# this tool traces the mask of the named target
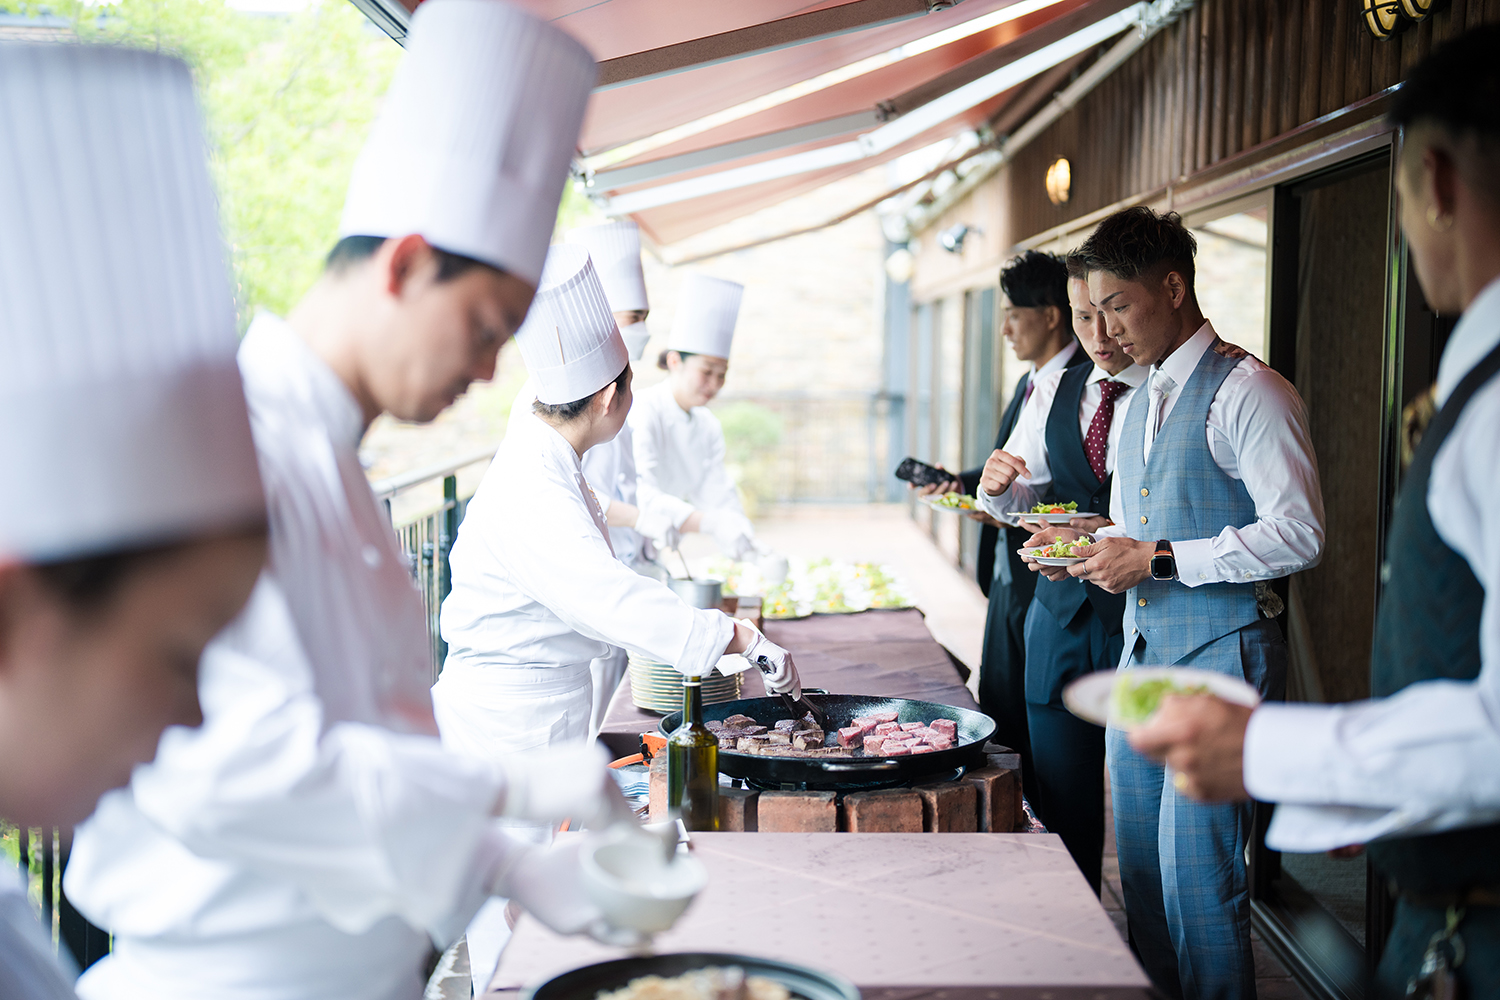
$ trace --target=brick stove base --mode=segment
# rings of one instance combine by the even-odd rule
[[[1022,804],[1019,756],[1008,752],[986,753],[987,766],[970,769],[956,779],[908,787],[861,791],[785,791],[722,787],[720,795],[720,830],[734,832],[849,832],[868,833],[1019,832],[1028,827]],[[652,821],[666,820],[666,754],[657,754],[650,765],[650,814]]]

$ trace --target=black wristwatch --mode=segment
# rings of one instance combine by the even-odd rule
[[[1150,575],[1153,580],[1162,581],[1174,580],[1178,574],[1175,559],[1170,541],[1162,538],[1156,542],[1156,549],[1150,562]]]

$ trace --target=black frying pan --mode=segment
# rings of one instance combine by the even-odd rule
[[[673,977],[709,966],[738,966],[748,975],[765,977],[780,983],[799,1000],[860,1000],[860,991],[842,976],[774,960],[742,955],[705,953],[674,953],[626,958],[589,965],[563,973],[545,982],[528,986],[521,996],[521,1000],[594,1000],[600,992],[617,990],[636,978],[649,975]]]
[[[951,749],[931,753],[896,757],[806,758],[760,756],[721,750],[717,756],[721,773],[767,785],[790,784],[812,789],[854,785],[893,784],[953,771],[962,766],[984,763],[983,746],[996,729],[993,719],[979,712],[930,702],[862,695],[816,695],[813,700],[827,713],[830,729],[846,726],[854,718],[882,711],[896,711],[900,722],[926,722],[947,718],[957,723],[957,741]],[[730,715],[742,714],[770,728],[776,721],[795,717],[779,698],[759,698],[725,702],[703,707],[704,721],[722,721]],[[668,735],[680,724],[681,711],[664,717],[659,728]]]

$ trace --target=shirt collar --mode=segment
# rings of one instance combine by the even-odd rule
[[[1211,347],[1217,336],[1210,322],[1206,322],[1180,347],[1160,363],[1152,367],[1152,372],[1159,371],[1174,381],[1176,388],[1181,388],[1192,375],[1204,353]]]
[[[1107,380],[1114,380],[1125,384],[1133,388],[1140,386],[1149,376],[1149,369],[1143,366],[1133,364],[1116,375],[1111,375],[1095,363],[1087,381],[1086,385],[1091,385]]]
[[[581,460],[571,445],[561,433],[538,414],[529,413],[520,420],[516,429],[535,440],[541,449],[544,456],[549,457],[575,472],[581,472]]]
[[[1033,370],[1031,377],[1031,382],[1039,382],[1048,375],[1065,367],[1069,361],[1080,348],[1076,340],[1070,339],[1068,343],[1042,366]]]
[[[1500,343],[1500,277],[1488,284],[1470,304],[1463,314],[1452,333],[1441,357],[1436,383],[1437,403],[1440,407],[1451,395],[1461,380]]]
[[[283,377],[299,385],[303,394],[327,429],[330,437],[336,443],[356,450],[365,430],[362,410],[350,391],[333,371],[282,318],[268,312],[260,312],[245,335],[247,340],[253,336],[265,340],[272,348]]]

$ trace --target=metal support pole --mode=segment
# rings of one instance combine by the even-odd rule
[[[459,505],[457,491],[457,477],[455,473],[445,477],[443,481],[444,504],[441,516],[437,566],[438,607],[452,590],[452,577],[449,555],[459,527]],[[439,659],[438,670],[446,658],[447,645],[438,631],[437,646]]]

